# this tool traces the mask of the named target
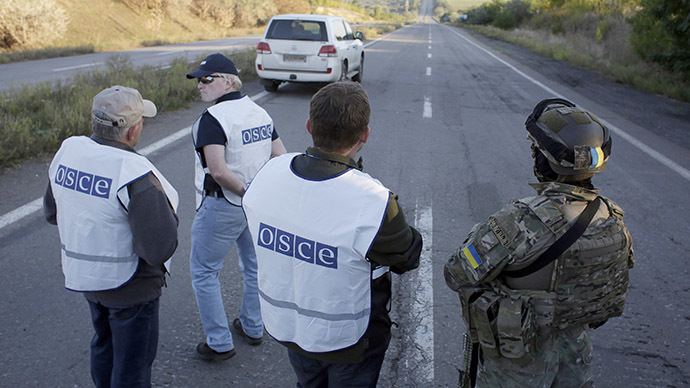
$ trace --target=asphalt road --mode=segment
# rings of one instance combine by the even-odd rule
[[[11,89],[46,81],[68,80],[79,72],[105,68],[109,57],[116,54],[128,56],[133,66],[140,66],[144,65],[165,67],[173,57],[184,57],[191,61],[204,54],[222,51],[231,51],[255,47],[262,35],[246,36],[180,44],[164,45],[117,52],[103,52],[73,56],[4,64],[0,64],[0,91]]]
[[[397,324],[380,380],[380,387],[456,387],[462,357],[460,345],[463,329],[457,297],[445,286],[441,268],[472,227],[511,199],[533,195],[530,151],[523,123],[537,101],[560,94],[597,114],[611,128],[614,137],[613,154],[606,170],[593,182],[626,210],[625,220],[633,236],[637,264],[632,272],[625,314],[594,331],[596,383],[598,387],[687,387],[690,383],[687,346],[690,332],[690,280],[687,262],[689,251],[690,148],[677,135],[689,132],[687,105],[680,104],[675,118],[664,111],[668,104],[648,104],[642,97],[629,108],[609,103],[617,86],[598,79],[599,92],[589,94],[584,78],[577,86],[563,81],[563,71],[544,71],[550,63],[488,40],[478,39],[461,30],[434,24],[417,24],[401,29],[367,45],[364,84],[372,105],[371,136],[361,153],[365,169],[398,195],[407,219],[423,233],[425,248],[420,270],[394,278],[395,295],[391,310]],[[0,312],[0,387],[90,387],[88,346],[92,331],[84,298],[63,288],[57,229],[35,212],[13,222],[0,216]],[[193,347],[204,338],[188,274],[189,231],[194,214],[192,145],[187,135],[154,152],[146,147],[189,126],[207,105],[199,103],[187,110],[165,113],[146,122],[141,147],[180,193],[180,242],[173,259],[172,276],[161,300],[160,345],[153,376],[154,387],[292,387],[295,382],[284,348],[270,340],[255,348],[236,338],[237,356],[225,362],[209,363],[196,359]],[[275,94],[267,95],[253,82],[243,90],[272,114],[278,132],[289,151],[303,151],[311,142],[304,125],[315,86],[286,84]],[[49,158],[38,158],[0,175],[0,215],[4,215],[43,195]],[[228,316],[231,320],[239,311],[241,281],[235,252],[228,255],[221,279]],[[651,127],[635,117],[641,113],[662,126]],[[635,97],[638,93],[630,90],[624,95]]]

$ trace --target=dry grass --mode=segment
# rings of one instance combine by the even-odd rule
[[[456,11],[461,10],[468,10],[490,0],[442,0],[447,4],[449,8]]]
[[[690,102],[690,84],[679,75],[667,71],[655,64],[644,62],[635,55],[630,48],[627,39],[627,24],[622,22],[609,29],[608,37],[598,41],[592,36],[578,32],[567,32],[563,34],[553,34],[545,30],[517,29],[508,31],[489,26],[464,26],[480,33],[516,44],[548,57],[567,62],[577,66],[599,72],[616,82],[627,84],[651,93],[660,94],[682,101]]]

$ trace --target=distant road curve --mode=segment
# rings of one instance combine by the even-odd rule
[[[134,66],[150,65],[155,66],[166,66],[173,58],[184,57],[191,60],[205,53],[248,48],[255,47],[262,35],[252,35],[248,36],[236,37],[205,41],[149,47],[125,51],[107,52],[13,63],[0,64],[0,92],[6,90],[45,81],[68,80],[79,72],[105,67],[108,57],[117,54],[129,55]]]

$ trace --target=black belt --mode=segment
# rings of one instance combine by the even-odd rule
[[[208,196],[218,198],[225,198],[223,192],[221,191],[213,191],[205,190],[204,192],[204,196]]]

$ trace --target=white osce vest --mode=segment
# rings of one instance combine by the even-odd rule
[[[132,235],[127,218],[129,196],[126,186],[149,173],[153,173],[160,182],[172,207],[176,212],[179,194],[147,158],[136,153],[109,146],[101,145],[85,136],[76,136],[65,140],[54,157],[49,169],[50,182],[57,209],[57,220],[61,243],[62,265],[66,288],[75,291],[99,291],[117,288],[130,280],[138,268],[139,257],[134,252]]]
[[[225,147],[225,161],[228,169],[238,175],[245,183],[249,183],[257,172],[271,156],[273,125],[273,121],[266,111],[255,103],[249,97],[245,96],[239,99],[224,101],[210,107],[206,110],[219,122],[225,133],[228,142]],[[208,167],[203,168],[201,162],[200,155],[197,154],[195,165],[196,209],[200,208],[203,197],[203,186],[205,175],[209,172]],[[229,190],[223,188],[223,194],[228,201],[237,206],[241,205],[241,197]],[[195,148],[197,144],[200,117],[192,127],[192,135]]]
[[[243,198],[243,204],[258,259],[258,285],[262,318],[268,333],[279,341],[292,342],[309,352],[326,352],[341,349],[357,343],[368,327],[371,309],[371,291],[372,267],[366,256],[383,222],[389,198],[389,191],[379,181],[356,169],[351,169],[336,177],[319,181],[308,180],[297,175],[291,169],[290,165],[296,154],[292,153],[271,159],[255,177]]]

